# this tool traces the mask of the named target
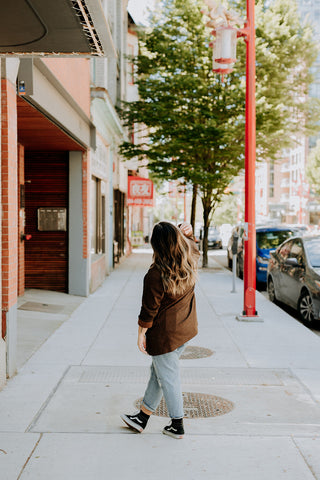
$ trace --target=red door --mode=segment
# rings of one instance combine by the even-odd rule
[[[68,292],[68,231],[58,230],[62,226],[60,221],[58,228],[52,221],[48,228],[48,222],[44,225],[38,223],[39,209],[43,209],[41,219],[46,212],[59,211],[61,215],[67,214],[68,202],[68,180],[69,176],[68,161],[68,152],[37,152],[25,151],[25,233],[33,235],[31,239],[25,241],[25,288],[43,289],[64,292]]]

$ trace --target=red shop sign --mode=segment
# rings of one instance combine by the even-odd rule
[[[127,204],[135,206],[153,206],[153,190],[154,192],[153,182],[149,179],[144,178],[140,177],[136,177],[128,176],[128,189]]]

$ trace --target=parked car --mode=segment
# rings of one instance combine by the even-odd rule
[[[208,249],[212,248],[216,248],[221,249],[223,248],[221,234],[220,236],[219,229],[216,227],[209,227],[208,230]],[[204,228],[202,225],[201,228],[197,230],[195,228],[195,234],[196,242],[199,243],[199,249],[202,250],[203,248],[203,244]]]
[[[306,325],[310,326],[319,320],[320,314],[320,235],[315,236],[304,236],[294,237],[286,241],[273,252],[269,261],[268,270],[267,284],[269,299],[274,302],[280,301],[294,308],[298,311],[302,321]]]
[[[242,224],[238,224],[240,225],[237,225],[232,229],[230,237],[227,246],[227,257],[228,267],[232,269],[233,259],[232,249],[233,237],[235,233],[236,233],[238,237],[238,251],[241,247],[242,237],[244,230],[244,225]]]
[[[310,234],[310,227],[306,226],[308,225],[300,224],[296,224],[294,225],[290,225],[290,227],[294,229],[295,233],[295,235],[303,236],[309,234]]]
[[[233,229],[233,227],[231,224],[227,223],[226,223],[219,226],[219,230],[222,241],[222,243],[223,247],[227,247],[229,239]]]
[[[293,228],[286,226],[277,225],[277,226],[256,227],[256,277],[257,283],[263,284],[267,284],[267,271],[270,255],[286,239],[295,235],[296,234]],[[243,232],[241,242],[239,242],[239,247],[237,257],[237,275],[241,278],[243,278],[244,262],[244,249]]]
[[[223,249],[222,243],[222,239],[220,235],[219,231],[217,227],[209,227],[208,232],[208,249],[213,248]]]

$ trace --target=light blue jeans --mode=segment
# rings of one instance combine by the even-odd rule
[[[151,373],[147,388],[143,400],[143,405],[152,412],[155,412],[160,402],[163,394],[169,414],[172,419],[182,418],[184,417],[182,392],[181,387],[180,372],[179,359],[187,344],[185,344],[173,351],[162,355],[152,356]]]

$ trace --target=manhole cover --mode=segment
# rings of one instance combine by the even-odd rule
[[[49,313],[58,313],[62,311],[63,311],[64,307],[63,305],[57,305],[49,304],[34,302],[26,302],[17,309],[22,310],[33,311]]]
[[[196,359],[203,358],[211,356],[214,352],[210,349],[196,346],[187,346],[184,351],[182,355],[179,357],[182,359]]]
[[[234,408],[234,404],[230,401],[221,397],[208,394],[189,392],[184,392],[183,395],[185,418],[203,418],[219,416],[231,412]],[[164,398],[163,397],[154,415],[164,417],[169,417],[169,415]],[[135,408],[140,409],[142,398],[140,398],[135,403]]]

